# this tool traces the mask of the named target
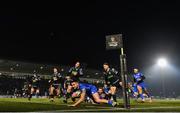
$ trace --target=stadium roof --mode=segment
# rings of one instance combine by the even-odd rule
[[[70,66],[57,65],[49,64],[43,64],[31,63],[19,61],[6,60],[0,59],[0,71],[3,72],[7,72],[22,73],[26,73],[33,74],[35,72],[39,74],[45,75],[49,75],[53,73],[52,71],[53,67],[57,67],[59,70],[65,74],[67,74],[68,70],[69,70]],[[94,78],[103,79],[102,72],[98,70],[92,69],[86,68],[88,69],[84,69],[84,77],[87,78]]]

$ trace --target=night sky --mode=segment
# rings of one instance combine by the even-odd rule
[[[127,54],[128,68],[130,70],[134,67],[144,68],[154,64],[157,57],[165,56],[170,62],[178,67],[180,66],[180,44],[179,46],[180,38],[180,2],[176,1],[172,2],[158,2],[158,0],[153,2],[139,1],[129,2],[124,0],[123,2],[118,1],[114,2],[97,1],[89,0],[90,1],[78,2],[61,2],[57,4],[40,5],[32,6],[11,7],[1,8],[0,19],[0,59],[8,59],[32,62],[47,63],[70,65],[78,60],[91,68],[101,69],[103,62],[107,62],[116,67],[119,63],[119,55],[120,51],[112,50],[114,51],[105,51],[105,37],[106,35],[123,33],[123,36],[125,53]]]

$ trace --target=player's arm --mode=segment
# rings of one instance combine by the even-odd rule
[[[42,80],[41,79],[40,75],[39,77],[38,75],[38,81]]]
[[[62,78],[62,77],[61,73],[58,73],[58,78]]]
[[[83,71],[81,67],[79,70],[79,76],[83,76]]]
[[[68,72],[68,75],[71,75],[73,68],[74,67],[71,67]]]
[[[64,83],[64,87],[66,90],[66,80]]]
[[[73,106],[74,107],[78,105],[82,102],[84,101],[86,93],[86,92],[85,88],[84,91],[83,89],[79,99],[75,104],[69,106]]]
[[[145,78],[146,77],[142,74],[140,74],[140,78],[137,79],[137,83],[138,83],[142,82]]]
[[[137,84],[137,82],[134,76],[133,80],[135,85]]]
[[[141,75],[141,80],[144,80],[145,78],[145,77],[142,73]]]
[[[111,71],[114,75],[116,77],[120,79],[121,82],[121,77],[119,73],[116,69],[112,68]]]
[[[124,86],[122,84],[122,79],[120,74],[116,69],[112,68],[112,71],[117,78],[118,78],[120,82],[119,81],[120,86]]]
[[[112,68],[112,72],[116,75],[118,75],[118,71],[116,69]]]
[[[105,83],[107,86],[108,84],[108,80],[106,72],[103,72]]]
[[[53,79],[53,77],[47,82],[52,83]]]

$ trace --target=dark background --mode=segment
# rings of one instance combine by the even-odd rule
[[[128,2],[100,2],[95,1],[77,2],[72,2],[61,2],[56,5],[38,5],[28,6],[27,4],[22,6],[1,8],[0,21],[0,49],[2,58],[14,59],[30,61],[66,64],[72,63],[76,60],[79,60],[88,64],[88,66],[96,68],[100,66],[103,62],[107,61],[115,65],[118,65],[118,52],[114,51],[105,51],[105,35],[122,33],[124,38],[124,46],[128,59],[128,63],[130,66],[140,66],[142,67],[148,62],[157,56],[161,55],[165,55],[175,60],[175,63],[179,64],[178,58],[179,56],[179,48],[180,14],[179,15],[180,10],[178,1],[170,2],[144,2],[140,1]]]
[[[119,52],[115,51],[105,51],[105,37],[106,35],[122,33],[124,40],[124,45],[125,53],[127,54],[128,68],[131,72],[132,67],[137,67],[142,68],[154,64],[156,59],[161,56],[167,57],[175,65],[179,66],[180,64],[179,60],[180,54],[179,44],[180,28],[180,3],[177,1],[166,2],[156,1],[136,1],[132,2],[120,1],[111,1],[107,2],[103,1],[87,1],[72,2],[71,1],[48,4],[38,4],[32,5],[26,4],[19,6],[1,8],[0,19],[0,57],[3,59],[11,59],[23,61],[63,64],[66,65],[73,64],[77,59],[84,63],[89,67],[101,69],[103,62],[108,62],[114,66],[119,64]]]
[[[176,1],[133,1],[134,2],[126,1],[99,1],[87,0],[78,2],[66,1],[59,1],[59,3],[48,3],[44,4],[44,2],[39,4],[35,3],[22,3],[18,5],[9,6],[1,9],[0,12],[0,59],[6,59],[42,63],[47,63],[63,65],[71,65],[78,60],[88,67],[98,69],[102,69],[102,64],[105,62],[109,62],[113,67],[118,67],[119,63],[119,57],[120,51],[112,50],[114,51],[105,51],[105,36],[107,35],[123,33],[123,36],[125,53],[127,54],[128,69],[131,74],[132,68],[136,67],[141,69],[141,71],[145,72],[148,79],[147,79],[159,94],[160,83],[158,74],[151,74],[155,73],[152,67],[156,64],[157,59],[160,57],[164,57],[168,59],[168,62],[176,72],[166,69],[166,86],[169,90],[169,94],[176,90],[178,93],[178,88],[179,84],[178,79],[180,79],[179,71],[180,63],[180,44],[179,46],[180,38],[180,2]]]

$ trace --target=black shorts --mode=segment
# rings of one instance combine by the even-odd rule
[[[38,89],[40,88],[36,85],[32,85],[32,88],[37,89]]]
[[[111,84],[110,83],[110,87],[115,87],[120,88],[121,87],[120,82],[120,81],[116,81],[118,82],[115,82]]]
[[[59,89],[60,87],[60,85],[52,85],[52,87],[56,88],[54,89]]]

